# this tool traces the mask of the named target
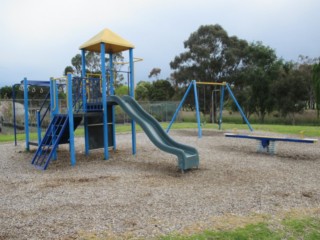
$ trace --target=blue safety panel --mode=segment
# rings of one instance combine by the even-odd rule
[[[73,108],[74,112],[78,113],[81,112],[97,112],[102,111],[103,108],[102,103],[102,80],[99,78],[88,78],[74,77],[72,81],[72,90]]]

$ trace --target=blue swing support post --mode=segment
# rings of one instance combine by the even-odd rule
[[[218,119],[219,130],[221,130],[222,126],[222,114],[224,102],[225,90],[227,90],[230,96],[236,105],[242,117],[246,123],[251,132],[253,129],[245,115],[241,107],[235,97],[233,93],[229,84],[225,82],[220,83],[216,82],[196,82],[196,80],[192,80],[187,89],[173,116],[173,117],[168,126],[166,130],[168,134],[170,130],[179,113],[184,103],[192,88],[193,86],[194,92],[194,96],[196,112],[197,123],[198,133],[198,138],[202,138],[202,132],[200,120],[200,115],[199,104],[196,85],[209,85],[220,86],[221,88],[220,100],[219,121]]]
[[[195,80],[192,80],[187,89],[175,112],[172,119],[169,124],[166,130],[166,131],[168,134],[170,130],[172,125],[176,119],[184,103],[192,88],[194,89],[194,92],[195,96],[197,96],[197,92],[195,82]],[[198,137],[201,138],[202,136],[201,126],[200,119],[199,105],[198,101],[198,97],[196,97],[195,98],[195,102],[197,118],[198,133]]]
[[[26,151],[28,151],[30,150],[29,137],[29,112],[28,101],[29,103],[28,94],[28,82],[27,78],[24,78],[23,82],[24,84],[24,100],[25,122],[24,121],[25,127],[25,133]]]

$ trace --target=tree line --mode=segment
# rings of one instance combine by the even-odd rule
[[[233,91],[240,104],[244,110],[248,118],[255,113],[263,123],[266,114],[276,111],[283,117],[290,117],[294,123],[294,115],[301,112],[305,109],[317,109],[319,115],[320,100],[320,76],[319,71],[320,67],[319,58],[314,59],[304,56],[299,56],[298,62],[286,61],[281,58],[277,57],[275,50],[265,45],[261,42],[248,42],[235,36],[229,36],[225,30],[219,25],[205,25],[198,28],[184,43],[184,47],[186,51],[177,56],[170,63],[173,72],[171,77],[176,88],[180,88],[186,86],[193,79],[204,82],[227,82],[233,86]],[[210,99],[210,87],[204,86],[208,90],[205,98]],[[207,106],[206,109],[210,109],[209,105],[211,101],[206,101]]]
[[[191,33],[188,39],[183,42],[185,50],[177,56],[169,63],[172,70],[171,76],[166,79],[159,79],[161,68],[152,68],[148,78],[157,78],[153,81],[139,81],[135,89],[136,99],[142,101],[159,101],[180,100],[189,84],[193,80],[204,82],[228,82],[232,87],[233,92],[248,118],[253,115],[257,115],[262,123],[266,115],[275,111],[282,117],[290,117],[294,123],[295,115],[307,109],[316,109],[319,117],[320,103],[320,58],[311,58],[301,55],[297,61],[287,61],[277,56],[275,50],[261,42],[249,42],[236,36],[231,36],[219,25],[201,25],[195,32]],[[215,97],[219,100],[219,91],[211,86],[203,86],[199,87],[201,111],[208,114],[212,109],[216,110],[218,106],[211,106],[211,94],[215,92]],[[100,73],[100,54],[86,52],[86,73]],[[118,92],[126,93],[126,74],[121,69],[123,65],[114,63],[115,87],[119,88]],[[81,75],[81,55],[77,54],[71,60],[71,65],[64,68],[64,75],[71,71],[76,75]],[[0,89],[1,98],[10,97],[8,87]],[[113,62],[120,62],[124,59],[121,53],[113,55]],[[194,103],[192,94],[187,100],[187,104],[192,107]],[[106,57],[106,68],[109,68],[109,59]],[[236,107],[231,104],[231,108]]]

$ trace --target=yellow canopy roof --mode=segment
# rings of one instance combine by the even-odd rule
[[[100,52],[100,43],[105,43],[106,45],[106,52],[109,53],[116,53],[124,51],[129,49],[134,48],[134,45],[129,42],[110,30],[108,29],[104,29],[96,35],[86,42],[80,46],[80,50],[81,49],[93,52]]]

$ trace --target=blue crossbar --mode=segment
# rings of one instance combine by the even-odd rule
[[[318,139],[304,138],[295,138],[277,137],[265,136],[249,135],[241,134],[225,133],[225,137],[239,138],[248,139],[252,139],[260,141],[260,145],[258,151],[261,152],[262,150],[266,150],[269,153],[274,155],[275,147],[274,148],[276,140],[277,141],[289,142],[304,143],[314,143],[318,141]]]

